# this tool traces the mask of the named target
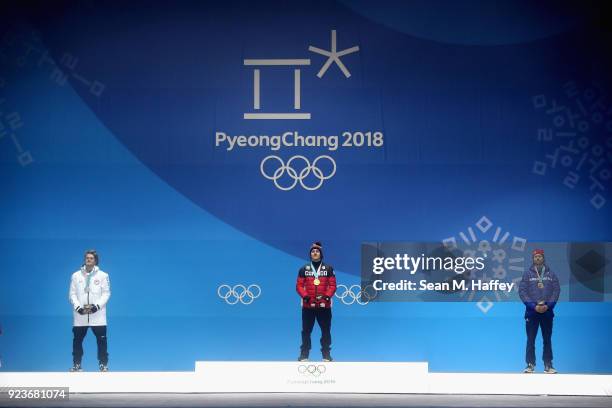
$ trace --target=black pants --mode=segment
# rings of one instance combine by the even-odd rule
[[[526,358],[526,363],[535,365],[536,361],[535,354],[535,342],[539,328],[541,328],[543,343],[543,355],[542,357],[545,365],[551,365],[553,358],[552,346],[551,342],[553,323],[553,318],[554,317],[542,314],[537,314],[537,315],[526,318],[526,331],[527,335]]]
[[[301,331],[302,341],[301,350],[308,353],[311,348],[311,335],[314,325],[316,319],[321,330],[321,337],[320,342],[322,351],[329,351],[331,344],[331,324],[332,314],[330,308],[312,309],[303,308],[302,311],[302,333]]]
[[[89,328],[91,328],[97,340],[98,360],[101,364],[108,365],[107,340],[107,326],[73,326],[73,362],[80,364],[83,356],[83,349],[82,344]]]

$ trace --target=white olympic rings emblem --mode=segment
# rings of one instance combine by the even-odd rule
[[[232,287],[226,284],[223,284],[218,287],[217,292],[218,296],[228,304],[233,305],[239,302],[246,305],[250,304],[261,295],[261,288],[256,284],[252,284],[247,287],[241,284],[238,284]]]
[[[312,163],[305,157],[301,155],[297,155],[290,158],[286,164],[279,156],[271,155],[264,158],[260,165],[261,174],[266,178],[273,181],[276,187],[283,191],[288,191],[293,189],[299,183],[306,190],[312,191],[320,188],[325,180],[332,178],[336,172],[336,164],[333,158],[327,155],[323,155],[316,158]],[[270,159],[275,159],[280,163],[280,167],[275,170],[272,175],[267,174],[264,169],[265,163]],[[321,169],[316,166],[320,159],[326,159],[332,164],[333,168],[329,175],[324,175]],[[294,181],[288,186],[281,186],[277,181],[286,173]],[[311,172],[319,181],[313,186],[308,186],[304,183],[304,179],[309,176]],[[298,172],[290,165],[297,159],[304,161],[305,167]]]
[[[326,368],[325,365],[317,365],[311,364],[309,365],[302,365],[298,366],[298,371],[300,374],[307,375],[313,375],[313,376],[317,377],[326,372]]]
[[[356,284],[349,287],[345,285],[341,284],[337,286],[337,291],[335,295],[337,297],[346,305],[350,305],[356,302],[361,305],[366,305],[377,296],[377,292],[372,285],[369,285],[362,291],[361,286]],[[341,287],[344,289],[340,295],[339,292]]]

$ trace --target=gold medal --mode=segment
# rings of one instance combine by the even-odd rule
[[[321,285],[320,284],[320,280],[317,278],[315,278],[313,282],[315,286]]]

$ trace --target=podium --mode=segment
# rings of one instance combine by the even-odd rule
[[[428,364],[424,362],[331,362],[327,363],[321,362],[196,362],[195,373],[209,387],[220,392],[234,392],[238,389],[242,392],[315,392],[365,393],[428,393]]]

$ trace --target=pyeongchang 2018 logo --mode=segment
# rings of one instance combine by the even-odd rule
[[[328,57],[318,71],[308,69],[311,65],[311,58],[297,59],[243,59],[243,66],[253,71],[253,88],[252,110],[243,113],[242,119],[246,125],[254,120],[295,122],[313,120],[312,113],[302,111],[302,94],[301,90],[302,70],[306,75],[311,73],[321,80],[335,65],[346,80],[350,80],[351,72],[343,57],[360,52],[358,44],[338,51],[338,36],[336,30],[331,30],[331,42],[329,50],[311,45],[304,51]],[[382,148],[384,144],[384,132],[368,130],[333,132],[315,135],[303,134],[297,130],[288,130],[274,134],[254,134],[250,132],[234,135],[221,131],[215,132],[215,147],[231,151],[242,149],[268,149],[273,152],[279,152],[284,148],[296,148],[326,149],[330,152],[334,152],[341,148]],[[331,154],[325,154],[314,157],[299,154],[284,158],[279,154],[269,154],[262,158],[259,168],[262,177],[270,181],[279,191],[290,191],[297,187],[309,191],[314,191],[320,188],[337,173],[337,162]],[[262,95],[261,73],[267,67],[285,67],[293,72],[293,84],[286,84],[293,87],[293,106],[288,106],[285,111],[270,112],[265,110],[265,101]]]

